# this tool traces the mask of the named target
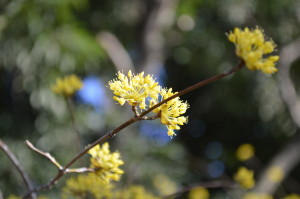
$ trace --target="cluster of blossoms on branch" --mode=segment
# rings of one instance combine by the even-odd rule
[[[271,74],[279,70],[275,67],[275,63],[279,60],[279,56],[275,55],[266,57],[265,56],[273,52],[276,46],[272,40],[266,41],[262,29],[258,28],[251,30],[248,27],[243,30],[239,28],[235,28],[234,31],[228,34],[228,39],[235,44],[236,48],[236,55],[243,59],[246,65],[249,70],[260,70],[267,74]]]
[[[130,105],[134,107],[138,106],[141,110],[145,110],[151,107],[165,99],[175,94],[172,89],[162,88],[155,80],[151,75],[144,76],[144,72],[134,75],[130,70],[127,75],[127,76],[121,72],[118,71],[117,78],[109,82],[109,86],[115,95],[113,98],[120,104],[123,105],[127,102]],[[181,115],[185,113],[189,105],[185,102],[184,102],[177,97],[170,100],[152,111],[156,116],[160,118],[162,124],[164,124],[167,126],[168,130],[167,134],[170,136],[174,136],[175,134],[174,130],[179,130],[181,125],[185,124],[187,121],[187,117]]]
[[[91,166],[90,167],[95,169],[95,173],[99,176],[107,183],[108,183],[112,180],[117,181],[119,180],[124,171],[119,168],[119,166],[123,165],[124,163],[120,158],[120,154],[119,152],[115,152],[111,153],[109,149],[109,145],[106,141],[100,148],[100,145],[97,145],[91,149],[87,152],[91,155],[90,162],[91,162]]]

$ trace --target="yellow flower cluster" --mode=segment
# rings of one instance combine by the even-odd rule
[[[70,178],[66,181],[66,185],[63,189],[62,198],[71,198],[68,196],[74,196],[80,198],[88,198],[92,196],[97,199],[106,198],[112,198],[112,185],[107,183],[100,178],[94,173],[93,173],[86,174],[81,174],[76,177],[72,177]]]
[[[111,89],[116,96],[113,96],[115,100],[122,105],[127,101],[131,106],[135,106],[139,105],[140,109],[145,109],[146,107],[146,101],[145,103],[146,98],[150,97],[156,99],[158,98],[158,95],[160,88],[157,83],[152,76],[148,75],[145,78],[143,72],[136,75],[132,74],[131,70],[128,73],[128,77],[123,74],[124,73],[118,72],[118,78],[109,82],[110,89]]]
[[[210,195],[207,189],[200,187],[196,188],[195,188],[190,191],[188,195],[188,199],[209,199],[209,195]]]
[[[275,67],[275,62],[279,61],[279,56],[270,56],[266,57],[264,56],[273,52],[276,46],[272,40],[266,41],[263,32],[260,28],[256,28],[253,30],[249,30],[249,28],[244,28],[244,30],[235,27],[234,31],[228,34],[228,39],[235,44],[236,48],[236,52],[237,56],[241,57],[244,61],[249,70],[260,70],[267,74],[271,74],[278,71]]]
[[[140,110],[146,109],[153,106],[159,102],[175,94],[171,91],[173,90],[160,87],[155,81],[152,76],[148,75],[144,77],[144,73],[143,72],[136,75],[135,76],[130,70],[127,77],[122,72],[118,72],[118,78],[109,82],[109,86],[115,95],[114,98],[116,101],[122,105],[127,101],[131,106],[135,106],[139,105]],[[152,111],[157,114],[161,118],[161,122],[167,126],[169,136],[174,136],[175,134],[174,130],[178,130],[180,129],[179,125],[182,125],[187,122],[187,117],[180,116],[185,113],[188,107],[189,107],[187,103],[180,100],[178,96],[164,104]]]
[[[234,180],[238,182],[242,187],[246,189],[250,189],[255,185],[254,176],[254,172],[244,167],[240,167],[238,171],[234,176]]]
[[[67,97],[73,95],[76,91],[80,90],[83,86],[83,84],[79,77],[73,74],[74,75],[65,76],[64,78],[60,78],[56,79],[56,83],[52,86],[52,90],[54,93],[62,95]]]
[[[236,155],[237,159],[241,161],[245,161],[252,158],[254,155],[255,151],[253,145],[249,144],[243,144],[239,146],[237,150]]]
[[[273,199],[273,196],[268,194],[261,193],[257,193],[252,192],[245,194],[243,197],[243,199]]]
[[[93,157],[90,158],[91,164],[91,168],[95,168],[97,169],[95,173],[101,177],[105,182],[109,183],[111,180],[118,181],[123,173],[125,173],[119,167],[119,166],[124,164],[124,163],[120,158],[120,154],[119,152],[115,152],[111,153],[109,149],[109,145],[106,141],[101,147],[98,145],[90,149],[88,153]]]
[[[82,198],[105,199],[159,199],[151,194],[147,192],[142,186],[132,185],[129,187],[123,189],[119,189],[111,184],[108,184],[97,176],[95,173],[91,173],[87,174],[79,174],[76,178],[72,177],[66,181],[66,186],[63,188],[62,197],[66,199],[71,198]],[[15,198],[10,198],[13,199]]]
[[[173,99],[168,101],[168,102],[153,110],[154,113],[160,114],[161,123],[166,125],[168,129],[168,130],[167,134],[170,136],[174,136],[175,134],[174,130],[178,130],[180,129],[179,125],[184,125],[182,124],[187,123],[187,117],[183,116],[179,116],[185,113],[188,107],[189,107],[187,103],[180,100],[179,97],[177,97]],[[160,95],[161,97],[161,101],[177,93],[172,93],[172,89],[161,89]],[[150,106],[152,106],[159,102],[158,100],[152,99],[150,101]]]

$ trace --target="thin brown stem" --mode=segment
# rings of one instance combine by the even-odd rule
[[[58,172],[56,176],[47,184],[37,187],[33,189],[24,195],[23,198],[27,198],[31,193],[36,192],[43,190],[49,189],[58,182],[59,179],[66,174],[67,169],[72,165],[92,148],[98,144],[101,144],[113,137],[119,132],[128,126],[140,120],[144,120],[144,116],[163,104],[172,99],[181,96],[198,88],[222,78],[230,75],[236,72],[241,69],[244,65],[244,61],[242,60],[241,59],[238,65],[227,72],[222,73],[197,83],[187,88],[160,102],[143,112],[137,116],[136,115],[121,125],[103,136],[90,145],[89,145],[83,150],[78,154]]]
[[[50,161],[60,170],[63,168],[59,163],[50,153],[44,152],[36,148],[30,141],[26,140],[25,143],[28,147],[41,155],[45,157]]]
[[[183,95],[201,87],[215,81],[227,76],[228,76],[236,72],[241,69],[244,65],[245,64],[243,60],[241,58],[237,66],[226,72],[219,74],[207,79],[197,83],[189,87],[184,89],[177,93],[167,98],[156,104],[150,108],[140,114],[140,117],[142,117],[149,113],[158,107],[167,102],[170,100]]]
[[[135,117],[138,117],[139,115],[138,111],[136,106],[132,106],[132,110],[134,114]]]
[[[19,173],[21,176],[24,182],[26,187],[28,190],[32,190],[33,189],[33,185],[28,175],[27,174],[21,166],[17,158],[16,157],[6,144],[0,139],[0,147],[3,151],[8,157],[16,168]],[[29,195],[32,199],[36,199],[37,198],[35,193],[34,192]],[[3,195],[1,193],[0,191],[0,195]],[[0,197],[1,199],[1,196]]]
[[[90,172],[94,172],[99,169],[95,168],[89,168],[83,167],[81,168],[71,168],[66,170],[66,173],[81,173]]]
[[[133,117],[115,129],[109,132],[100,138],[90,145],[89,145],[72,159],[69,163],[66,164],[66,166],[59,170],[59,171],[55,177],[47,184],[39,186],[33,189],[32,189],[23,196],[23,198],[28,198],[32,192],[33,193],[40,191],[49,189],[58,182],[59,179],[66,174],[67,169],[72,165],[79,159],[84,155],[92,148],[98,144],[104,143],[104,142],[113,137],[119,132],[123,129],[132,124],[138,121],[138,118],[134,117]]]
[[[78,129],[76,125],[75,115],[73,110],[73,106],[72,106],[70,98],[65,98],[67,105],[67,107],[70,113],[71,120],[72,126],[76,135],[75,134],[76,145],[75,143],[76,147],[75,145],[77,151],[80,152],[81,150],[82,145],[81,142],[80,134]]]

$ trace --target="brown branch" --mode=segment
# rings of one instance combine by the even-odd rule
[[[66,170],[66,173],[81,173],[90,172],[94,172],[98,170],[97,168],[89,168],[84,167],[80,168],[71,168]]]
[[[136,106],[132,106],[132,110],[134,114],[135,117],[138,117],[139,115],[138,111]]]
[[[24,182],[26,187],[28,190],[32,190],[33,188],[32,182],[27,174],[21,166],[17,158],[16,157],[6,144],[0,139],[0,147],[3,151],[8,157],[16,168],[17,170],[21,176]],[[35,199],[37,198],[35,193],[31,193],[29,196],[33,199]],[[0,199],[1,197],[1,191],[0,193]]]
[[[201,87],[215,81],[227,76],[228,76],[236,72],[241,69],[244,65],[245,64],[243,60],[241,58],[240,61],[237,66],[226,72],[219,74],[207,79],[197,83],[185,89],[184,89],[168,98],[165,99],[148,109],[140,114],[139,117],[142,117],[149,113],[158,107],[170,100],[183,95]]]
[[[50,153],[44,152],[36,148],[30,141],[26,140],[25,143],[28,147],[41,155],[45,157],[50,161],[60,170],[63,168],[59,163]]]
[[[109,132],[100,138],[90,145],[89,145],[83,150],[78,154],[68,163],[62,168],[61,168],[57,174],[48,184],[42,185],[33,189],[24,195],[23,198],[27,198],[31,193],[49,189],[58,182],[59,179],[66,174],[67,169],[72,165],[92,148],[98,144],[101,144],[113,137],[119,132],[128,126],[140,120],[143,120],[144,116],[149,113],[156,108],[160,106],[170,100],[176,97],[178,97],[194,90],[203,86],[207,84],[215,81],[222,78],[230,75],[236,72],[241,69],[244,65],[244,61],[240,60],[239,64],[235,67],[231,69],[231,70],[212,77],[197,83],[189,87],[158,103],[152,107],[143,112],[139,115],[137,117],[135,116],[130,119],[115,129]]]

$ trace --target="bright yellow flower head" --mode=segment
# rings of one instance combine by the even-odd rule
[[[188,199],[209,199],[209,193],[207,189],[200,187],[196,188],[195,188],[190,191],[188,195]]]
[[[242,144],[242,145],[238,147],[236,154],[237,159],[241,161],[245,161],[253,157],[254,155],[254,149],[253,145],[249,144]]]
[[[234,31],[228,34],[228,40],[234,43],[236,47],[236,54],[243,59],[246,65],[249,70],[260,70],[267,74],[271,74],[278,71],[275,67],[275,62],[279,61],[279,56],[265,56],[268,54],[272,53],[276,46],[272,40],[266,41],[263,32],[263,30],[259,28],[255,28],[254,30],[249,30],[249,28],[244,28],[244,30],[235,27]]]
[[[121,153],[117,152],[110,153],[109,146],[110,145],[106,142],[101,147],[98,145],[90,149],[88,153],[93,157],[90,158],[91,164],[91,168],[97,168],[96,174],[101,176],[102,179],[108,183],[112,180],[117,181],[119,180],[121,176],[124,172],[119,167],[119,166],[124,164],[124,163],[120,158],[120,154]]]
[[[243,199],[273,199],[273,197],[271,195],[262,193],[257,193],[252,192],[245,194],[243,197]]]
[[[138,106],[142,109],[146,109],[146,101],[145,103],[146,98],[150,97],[154,99],[157,99],[160,88],[157,83],[152,76],[148,75],[144,77],[144,72],[135,75],[130,71],[129,71],[127,76],[120,72],[118,72],[118,78],[109,82],[109,86],[115,95],[114,98],[116,101],[122,105],[126,102],[128,102],[131,106],[135,106],[140,105]]]
[[[57,94],[59,94],[65,96],[70,96],[74,94],[74,93],[82,88],[83,84],[79,77],[78,77],[75,75],[70,75],[68,76],[63,77],[65,78],[60,78],[56,79],[56,84],[51,87],[53,92]]]
[[[238,171],[234,176],[234,180],[239,183],[242,187],[248,189],[252,188],[255,184],[254,177],[254,172],[244,167],[240,167]]]
[[[167,132],[169,136],[173,136],[176,135],[174,131],[175,130],[179,130],[180,128],[179,124],[180,125],[187,123],[187,117],[180,115],[184,114],[189,106],[187,103],[180,100],[179,97],[173,98],[175,99],[170,100],[164,104],[157,108],[152,111],[155,113],[160,114],[161,123],[166,125],[168,129],[168,132]],[[177,93],[172,93],[172,89],[161,89],[160,93],[161,99],[161,101]],[[150,101],[150,106],[156,105],[155,104],[159,101],[154,99],[153,99],[151,100]]]
[[[300,199],[300,196],[297,194],[289,194],[289,195],[284,197],[283,199]]]
[[[274,167],[269,168],[267,172],[267,176],[269,180],[275,183],[279,183],[278,182],[282,181],[282,180],[284,177],[284,172],[281,168],[277,166],[272,166]]]
[[[93,196],[93,198],[111,198],[112,192],[112,188],[113,188],[111,184],[108,184],[100,178],[94,173],[90,173],[88,174],[80,174],[76,177],[72,177],[70,178],[66,181],[66,185],[63,189],[63,197],[61,198],[70,198],[70,196],[74,196],[71,198],[76,198],[80,195],[80,198],[88,198],[89,196]]]

